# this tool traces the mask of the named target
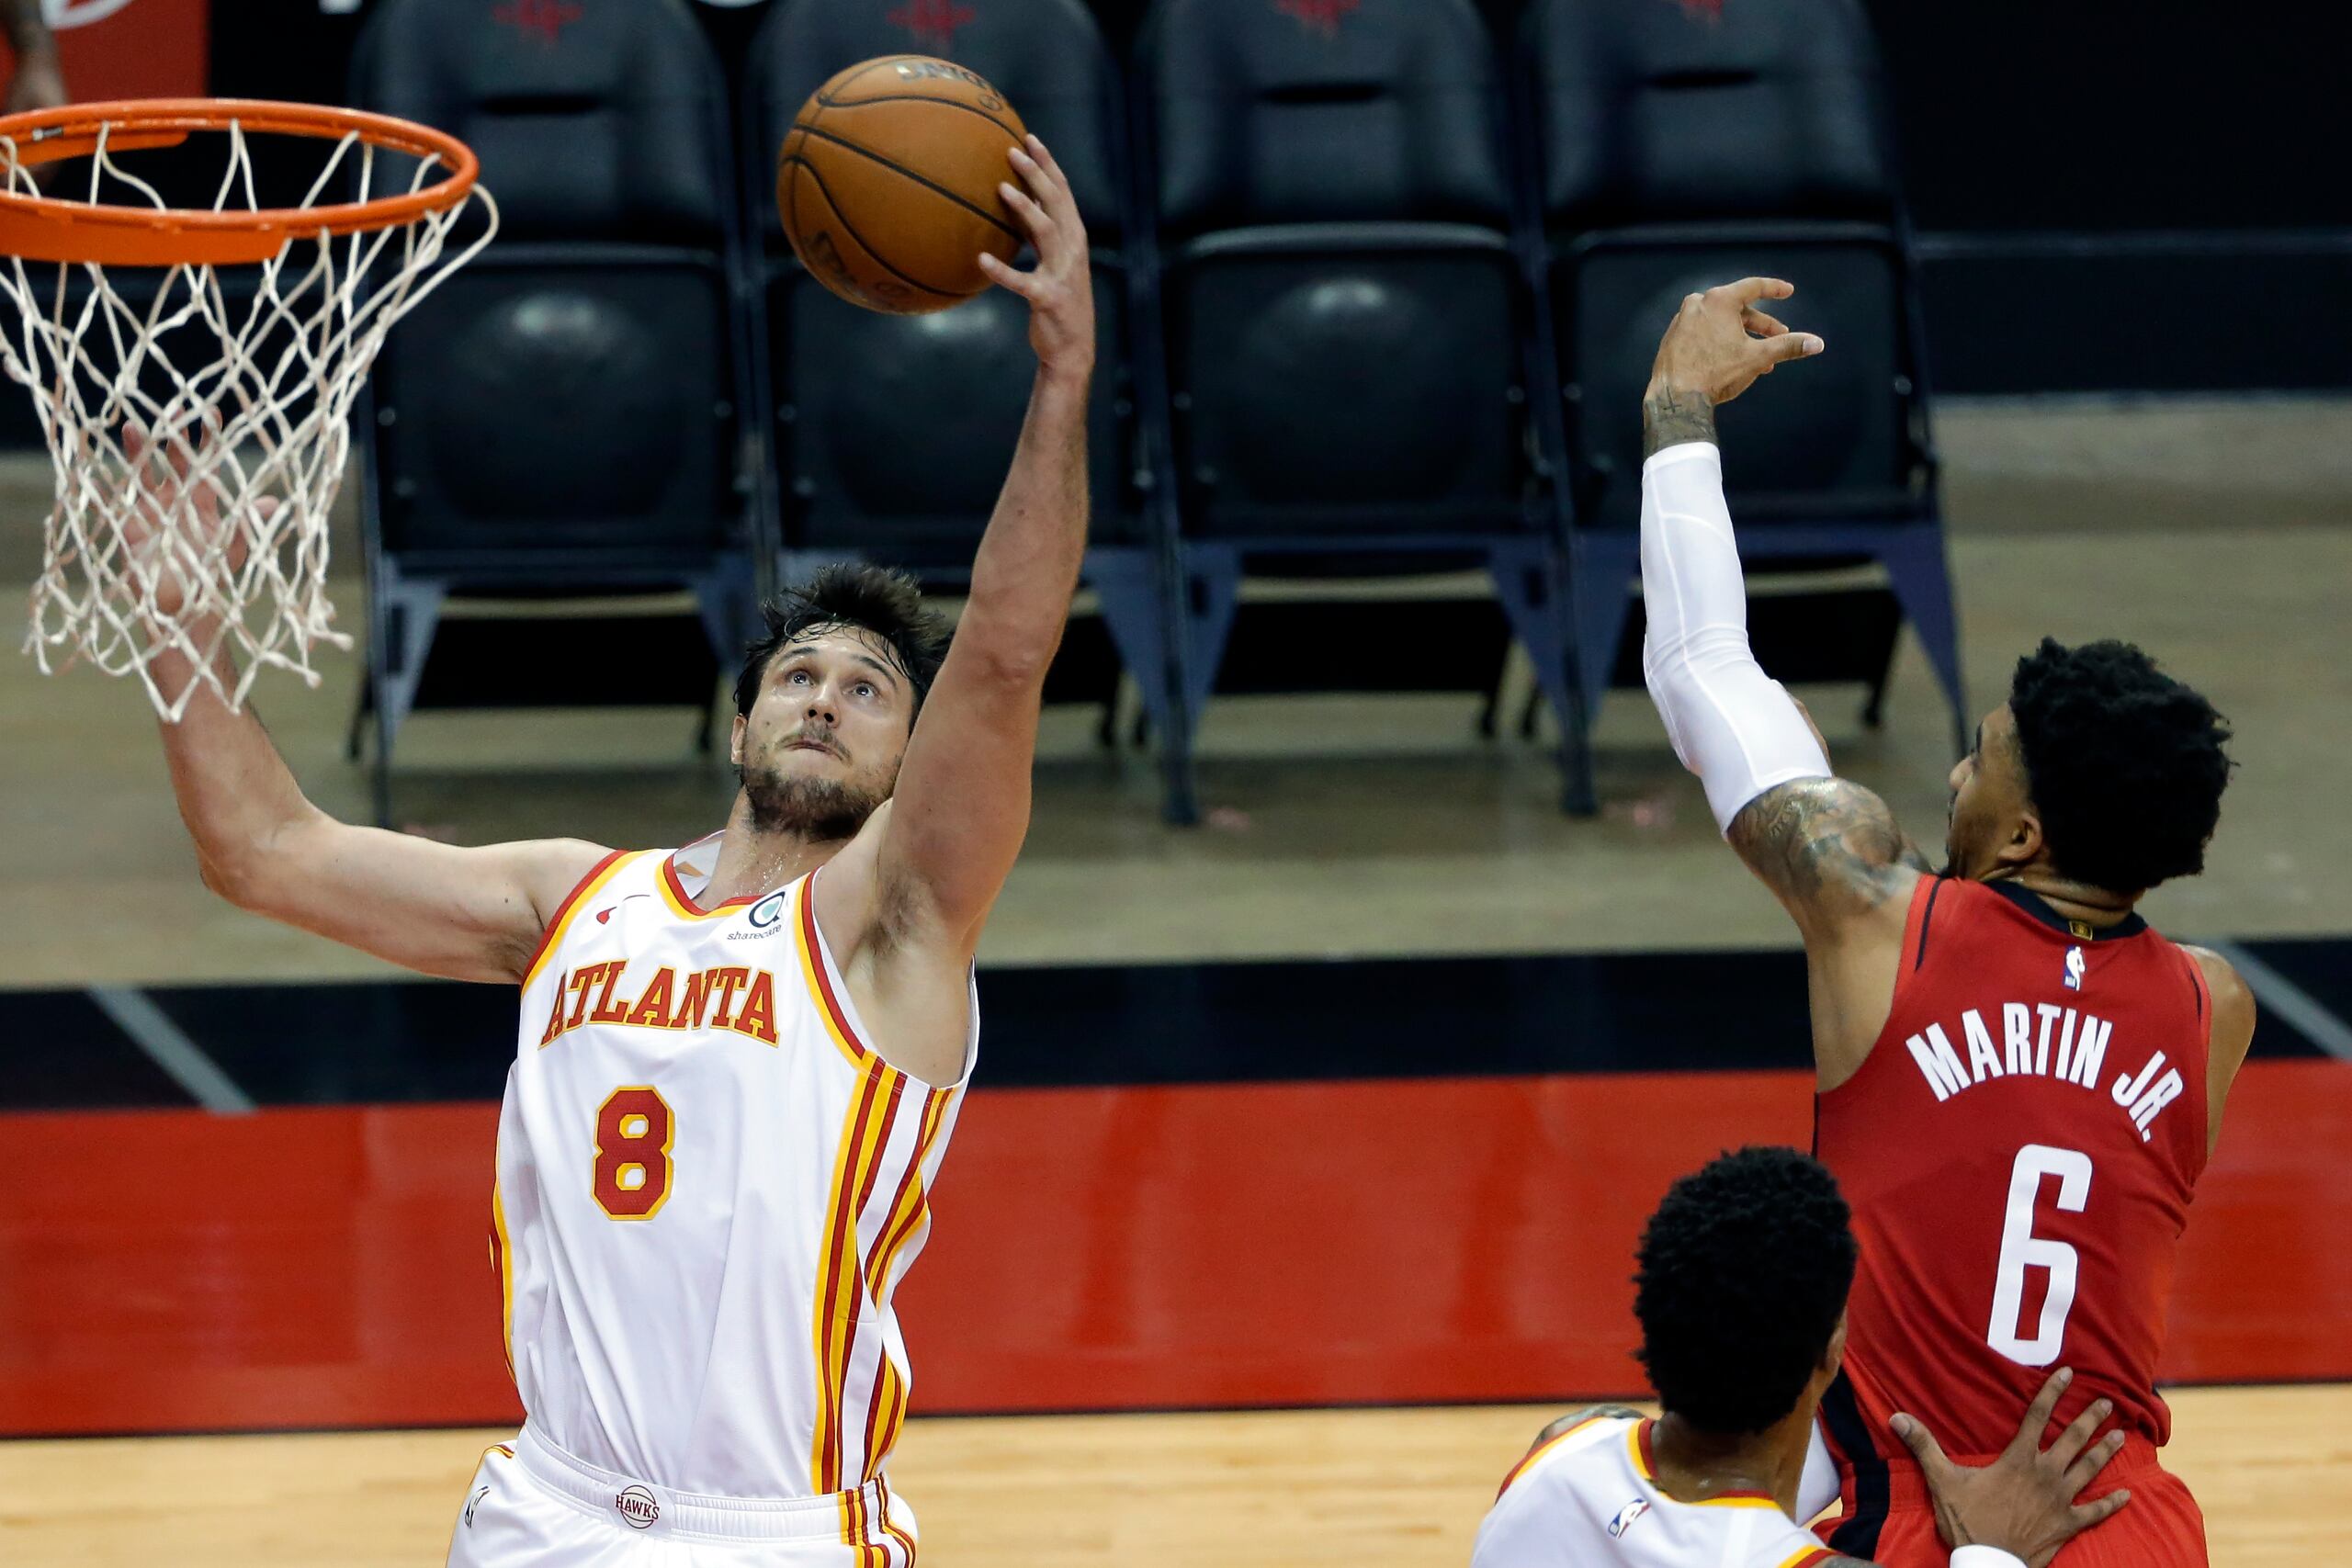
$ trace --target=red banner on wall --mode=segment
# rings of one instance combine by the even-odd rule
[[[45,0],[44,8],[57,41],[62,73],[71,96],[77,101],[141,97],[204,96],[207,91],[207,37],[209,0]],[[0,58],[13,74],[14,62],[5,46],[0,46]]]

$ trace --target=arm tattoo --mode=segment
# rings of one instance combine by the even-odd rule
[[[1668,387],[1657,387],[1646,393],[1644,402],[1644,459],[1668,446],[1688,442],[1716,442],[1713,400],[1704,392]]]
[[[1901,833],[1884,802],[1871,791],[1845,780],[1814,778],[1793,781],[1770,788],[1743,807],[1733,820],[1727,838],[1747,864],[1789,904],[1809,906],[1833,903],[1849,908],[1874,908],[1905,886],[1904,869],[1928,874],[1932,870],[1917,847]]]

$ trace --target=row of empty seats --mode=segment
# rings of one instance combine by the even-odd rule
[[[1569,802],[1590,802],[1586,718],[1605,690],[1633,602],[1641,385],[1672,306],[1690,288],[1762,270],[1799,280],[1798,317],[1834,346],[1794,387],[1751,397],[1725,426],[1726,473],[1755,557],[1787,563],[1880,559],[1958,709],[1958,674],[1907,248],[1872,43],[1857,0],[1749,0],[1726,7],[1638,0],[1532,0],[1502,39],[1471,0],[1155,0],[1123,65],[1080,0],[990,0],[931,15],[899,0],[778,0],[729,77],[682,0],[605,0],[548,30],[498,24],[476,0],[382,0],[355,57],[354,101],[441,125],[474,145],[503,213],[500,240],[403,326],[378,370],[369,483],[381,760],[410,698],[439,604],[450,592],[692,587],[722,660],[731,659],[754,578],[850,553],[903,564],[950,585],[969,558],[1012,450],[1030,374],[1022,302],[998,291],[940,316],[883,318],[832,299],[792,261],[769,195],[777,144],[807,94],[846,62],[888,52],[944,52],[991,79],[1057,153],[1094,240],[1101,348],[1092,429],[1095,533],[1086,574],[1163,748],[1171,817],[1192,814],[1189,738],[1216,678],[1245,572],[1362,574],[1483,565],[1567,739]]]

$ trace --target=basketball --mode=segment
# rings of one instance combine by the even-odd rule
[[[919,314],[947,309],[990,287],[976,260],[983,250],[1009,262],[1024,243],[1019,225],[998,194],[998,183],[1015,178],[1006,154],[1025,134],[1022,120],[989,83],[967,68],[928,56],[881,57],[851,66],[828,81],[803,105],[781,149],[776,194],[784,230],[801,263],[831,291],[855,304],[885,313]]]

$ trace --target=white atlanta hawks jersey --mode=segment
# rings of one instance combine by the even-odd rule
[[[1511,1472],[1480,1529],[1474,1550],[1473,1568],[1808,1568],[1835,1555],[1763,1494],[1734,1493],[1694,1504],[1675,1501],[1657,1489],[1649,1450],[1651,1420],[1602,1416],[1584,1420],[1535,1449]]]
[[[851,1517],[873,1494],[906,1410],[910,1373],[891,1293],[927,1239],[929,1200],[977,1047],[977,996],[962,1073],[954,1086],[929,1088],[876,1055],[819,931],[810,891],[820,872],[765,897],[702,908],[689,893],[705,874],[680,866],[713,840],[685,850],[614,854],[582,881],[558,913],[522,986],[520,1043],[503,1106],[491,1245],[503,1291],[508,1359],[535,1437],[594,1470],[717,1499],[841,1496],[844,1529],[879,1535],[885,1521]]]

